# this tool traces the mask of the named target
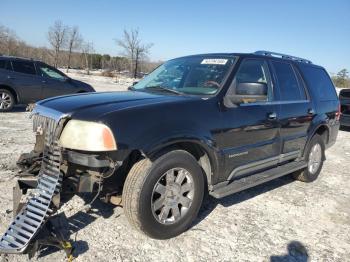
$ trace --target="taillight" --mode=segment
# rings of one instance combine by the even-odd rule
[[[338,120],[340,120],[341,110],[341,106],[339,103],[338,107],[338,111],[336,113],[336,120],[340,121]]]

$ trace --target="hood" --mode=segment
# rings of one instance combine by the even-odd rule
[[[175,102],[187,100],[200,99],[199,98],[171,95],[164,95],[151,93],[131,91],[126,91],[122,92],[108,92],[86,93],[65,96],[55,97],[43,100],[37,103],[39,105],[58,112],[72,116],[72,118],[78,118],[84,120],[94,120],[106,114],[121,110],[128,109],[135,107],[145,106],[150,104]]]

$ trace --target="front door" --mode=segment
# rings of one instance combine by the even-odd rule
[[[75,93],[76,89],[67,81],[68,79],[65,75],[58,70],[50,66],[43,63],[38,63],[36,64],[38,73],[42,78],[43,87],[42,98],[43,99],[56,96]]]
[[[266,101],[250,101],[229,107],[225,107],[222,112],[224,128],[221,138],[221,145],[225,159],[225,167],[226,173],[223,178],[229,180],[233,180],[239,177],[249,175],[262,169],[271,167],[277,165],[280,152],[280,144],[278,114],[278,106],[274,102],[274,97],[269,69],[267,62],[263,59],[254,59],[248,58],[243,60],[227,93],[233,92],[239,83],[266,83],[268,88]]]

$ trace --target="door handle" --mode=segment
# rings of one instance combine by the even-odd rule
[[[47,81],[46,80],[42,80],[42,83],[46,83]]]
[[[277,118],[277,114],[274,112],[268,114],[268,119],[271,120],[275,120]]]
[[[13,77],[8,75],[7,78],[8,79],[15,79]]]
[[[311,108],[309,109],[308,110],[308,114],[310,115],[314,115],[315,114],[315,110]]]

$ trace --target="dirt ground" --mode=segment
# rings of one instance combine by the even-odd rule
[[[288,176],[219,200],[211,198],[206,200],[198,218],[189,230],[176,238],[164,241],[152,240],[139,233],[129,226],[121,208],[97,202],[94,206],[93,213],[79,211],[84,202],[79,197],[75,197],[61,208],[69,219],[69,228],[72,232],[71,238],[76,239],[75,248],[76,261],[282,261],[350,261],[350,131],[340,131],[337,143],[325,153],[327,158],[318,181],[308,184],[295,181]],[[20,107],[13,112],[0,115],[0,234],[5,231],[12,218],[12,187],[15,183],[17,168],[15,163],[20,153],[31,151],[34,141],[29,115]],[[97,90],[125,89],[128,81],[119,84],[100,82],[96,78],[92,79],[83,79],[95,86]],[[48,250],[32,260],[47,261],[66,261],[63,251]],[[21,255],[0,255],[0,261],[27,261],[28,257]]]

